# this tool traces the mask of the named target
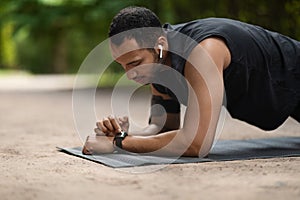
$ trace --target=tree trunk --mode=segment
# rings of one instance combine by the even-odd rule
[[[53,71],[55,73],[66,73],[68,70],[68,62],[67,53],[68,55],[67,48],[67,43],[66,36],[65,32],[61,29],[57,29],[59,30],[56,30],[54,35],[53,54],[53,63],[52,61]]]

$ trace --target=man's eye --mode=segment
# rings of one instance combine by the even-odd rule
[[[134,66],[137,66],[141,64],[141,62],[139,61],[135,62],[134,62],[130,65]]]

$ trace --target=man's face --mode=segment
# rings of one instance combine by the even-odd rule
[[[112,55],[116,62],[117,62],[122,65],[126,72],[128,79],[133,80],[139,83],[144,84],[150,83],[152,78],[154,75],[154,68],[153,64],[158,62],[153,52],[150,51],[146,49],[141,49],[137,43],[135,39],[125,39],[123,43],[122,44],[118,46],[111,43],[110,44],[111,51]]]

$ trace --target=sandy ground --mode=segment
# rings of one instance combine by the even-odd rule
[[[191,199],[300,199],[300,157],[267,159],[176,165],[170,165],[152,173],[133,174],[117,170],[65,154],[57,151],[55,146],[68,147],[78,146],[82,144],[80,138],[76,132],[72,110],[72,91],[64,91],[32,92],[26,91],[17,92],[1,91],[0,96],[0,165],[1,169],[0,180],[0,200],[13,199],[19,200],[34,199],[43,199],[47,200],[62,199]],[[236,120],[232,120],[228,115],[220,139],[242,139],[262,137],[272,137],[296,135],[300,136],[300,125],[291,119],[276,131],[270,132],[265,132]],[[147,96],[136,94],[135,118],[144,122],[148,120],[144,113],[148,103]],[[109,90],[97,92],[97,102],[104,102],[109,100]],[[110,112],[107,105],[97,103],[97,112],[104,115]]]

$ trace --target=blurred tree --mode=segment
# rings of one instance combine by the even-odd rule
[[[15,44],[12,39],[13,25],[12,23],[7,23],[3,25],[0,31],[0,50],[1,48],[0,55],[0,68],[2,67],[11,68],[15,68],[16,66],[16,55]]]
[[[9,1],[1,2],[1,7],[6,8],[1,10],[0,16],[2,27],[9,21],[13,21],[14,25],[14,34],[17,39],[19,34],[23,35],[22,40],[15,40],[19,47],[18,53],[21,54],[20,58],[20,62],[24,64],[29,64],[29,69],[35,72],[42,73],[63,73],[71,71],[70,68],[69,58],[74,58],[69,52],[75,53],[68,48],[78,39],[82,39],[83,42],[77,43],[81,49],[86,49],[85,53],[86,55],[91,48],[90,44],[96,41],[100,42],[100,39],[106,37],[107,28],[112,14],[111,10],[118,10],[133,3],[131,1],[123,2],[107,1],[85,0],[81,1],[77,0],[22,0],[18,1]],[[81,62],[83,59],[83,55],[81,55]]]
[[[130,5],[146,6],[155,12],[160,18],[162,22],[178,23],[206,17],[226,17],[240,20],[259,25],[272,30],[277,31],[299,40],[300,38],[300,0],[264,0],[260,1],[252,0],[201,0],[197,1],[187,0],[155,0],[151,1],[137,0],[23,0],[1,0],[0,5],[0,26],[1,30],[0,45],[0,66],[17,66],[21,68],[30,70],[35,73],[61,73],[76,72],[84,58],[94,47],[106,38],[109,25],[113,16],[121,9]],[[121,68],[114,65],[111,71],[117,71]]]

